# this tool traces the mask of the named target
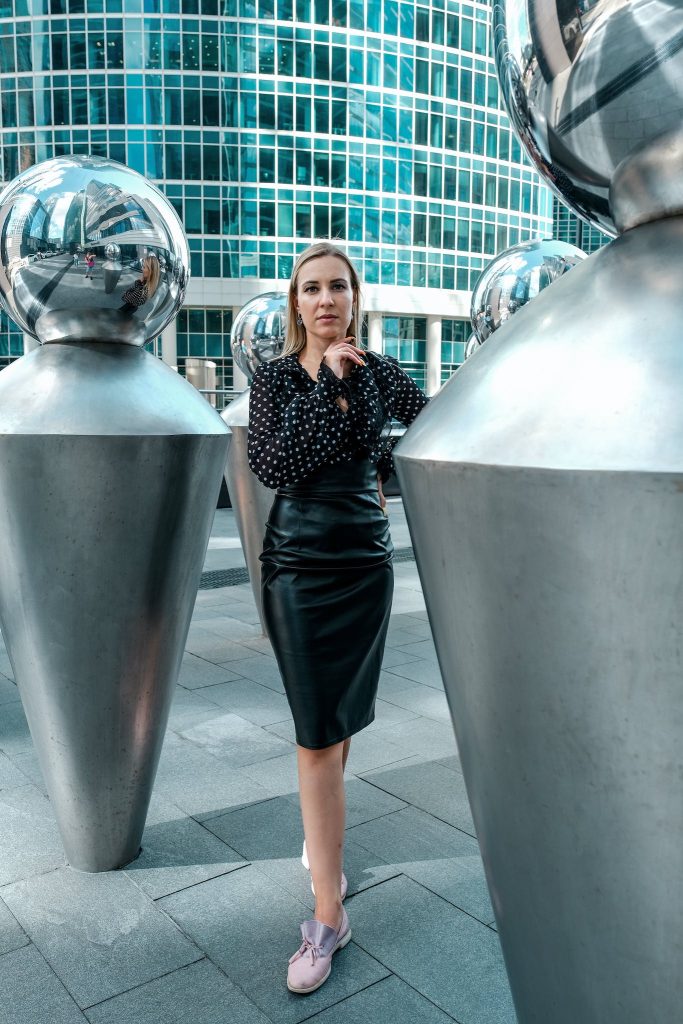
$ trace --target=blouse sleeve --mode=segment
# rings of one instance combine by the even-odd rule
[[[309,393],[297,395],[283,410],[276,397],[277,383],[268,364],[263,364],[254,374],[249,403],[248,458],[250,468],[266,487],[273,488],[303,480],[322,464],[346,436],[349,430],[349,420],[336,401],[337,397],[350,398],[348,386],[333,373],[325,364],[321,364],[316,385]]]
[[[406,426],[410,425],[424,407],[428,404],[429,400],[425,394],[409,375],[404,371],[396,360],[388,356],[384,357],[391,366],[394,389],[394,395],[392,411],[393,416]]]

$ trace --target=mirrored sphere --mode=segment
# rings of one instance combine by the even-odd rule
[[[582,0],[576,3],[550,3],[546,0],[495,0],[493,16],[494,51],[503,98],[517,132],[532,161],[559,196],[580,215],[611,235],[637,222],[615,216],[615,195],[609,193],[618,167],[622,174],[632,159],[642,160],[652,150],[661,151],[661,138],[683,137],[683,4],[678,0]],[[668,177],[667,213],[683,212],[683,176],[680,172]],[[628,199],[639,207],[637,220],[647,219],[648,207],[656,205],[651,219],[661,216],[661,195],[655,205],[647,187]]]
[[[267,362],[279,355],[284,347],[287,311],[287,293],[275,292],[268,292],[254,298],[244,305],[233,322],[231,333],[231,347],[235,363],[250,380],[260,363]]]
[[[584,259],[586,254],[573,245],[552,239],[546,239],[521,243],[503,252],[493,260],[480,276],[473,291],[471,313],[473,329],[480,343],[484,341],[519,309],[525,305],[541,291]]]
[[[141,175],[116,162],[97,157],[64,156],[35,165],[15,178],[0,194],[0,304],[21,329],[44,343],[65,340],[123,342],[140,345],[156,337],[176,314],[182,302],[189,274],[189,254],[184,232],[175,210],[161,192]]]

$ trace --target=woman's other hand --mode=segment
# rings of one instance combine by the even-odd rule
[[[378,491],[380,505],[386,516],[387,513],[387,500],[384,494],[383,489],[381,476],[379,474],[377,475]]]
[[[348,376],[352,369],[354,364],[362,366],[366,365],[362,350],[354,344],[355,338],[351,336],[341,341],[330,344],[324,354],[323,361],[339,379]]]

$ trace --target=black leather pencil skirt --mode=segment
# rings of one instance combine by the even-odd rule
[[[368,460],[321,467],[304,482],[278,489],[267,524],[262,559],[262,604],[265,623],[281,673],[295,725],[297,743],[305,748],[320,749],[346,739],[372,722],[393,592],[392,544],[387,519],[380,506],[375,468]]]

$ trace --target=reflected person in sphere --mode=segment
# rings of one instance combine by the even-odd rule
[[[160,280],[160,267],[158,258],[154,254],[146,256],[142,263],[141,277],[122,295],[124,302],[120,311],[127,312],[133,312],[151,298],[156,291]]]
[[[332,955],[351,939],[349,920],[342,904],[348,886],[342,869],[345,816],[344,771],[352,735],[372,722],[393,592],[392,547],[381,484],[391,473],[391,444],[386,435],[392,416],[410,425],[428,399],[395,360],[362,349],[358,343],[361,321],[359,277],[347,254],[333,244],[322,241],[305,250],[296,260],[289,288],[286,341],[281,356],[256,368],[250,395],[248,462],[260,481],[277,491],[266,528],[262,558],[262,599],[265,624],[281,672],[296,731],[300,798],[305,838],[302,862],[311,869],[315,916],[301,925],[303,943],[290,960],[287,983],[291,991],[304,994],[319,988],[330,974]]]

